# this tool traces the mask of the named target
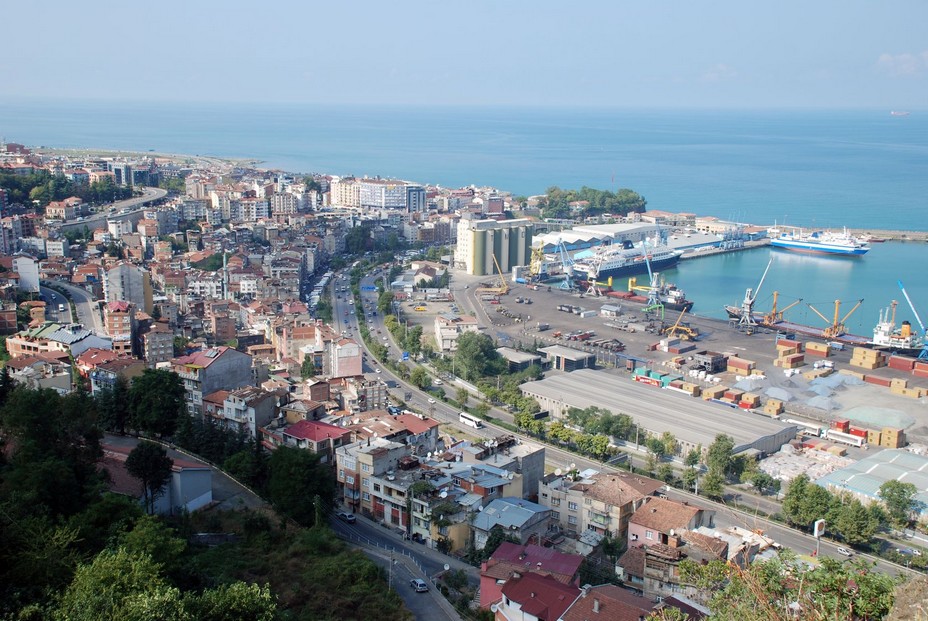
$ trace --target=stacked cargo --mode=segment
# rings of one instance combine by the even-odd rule
[[[888,427],[882,428],[880,446],[887,448],[900,448],[906,445],[904,430]]]
[[[826,377],[830,375],[834,372],[832,368],[820,367],[804,373],[803,376],[804,378],[811,381],[812,380],[823,377]]]
[[[855,347],[850,361],[850,365],[869,370],[880,368],[886,365],[886,358],[883,353],[872,349],[861,347]]]
[[[746,392],[741,395],[740,400],[738,404],[740,408],[747,409],[751,409],[756,408],[760,406],[760,396],[755,394]]]
[[[729,389],[726,387],[721,386],[717,387],[712,387],[704,389],[702,393],[703,399],[708,400],[721,399],[724,395]]]
[[[822,343],[808,342],[805,346],[805,353],[810,356],[824,357],[828,357],[830,353],[830,348],[828,344]]]
[[[729,356],[727,360],[727,371],[741,375],[750,375],[756,366],[755,362],[737,357],[738,356]]]
[[[782,400],[770,398],[765,404],[763,411],[772,417],[778,416],[783,413],[784,409],[784,404]]]
[[[888,378],[880,377],[873,375],[867,375],[864,379],[865,382],[868,383],[888,388],[890,388],[892,380]]]
[[[867,429],[867,442],[869,445],[878,446],[881,444],[881,433],[879,430]]]
[[[799,341],[784,339],[780,339],[776,341],[776,347],[779,357],[803,352],[803,344]]]
[[[889,357],[888,364],[889,368],[909,372],[914,370],[916,363],[916,359],[902,356],[894,355]]]
[[[732,388],[728,388],[723,394],[720,400],[724,401],[728,403],[736,404],[740,402],[741,397],[744,393],[744,391]]]
[[[916,361],[912,372],[914,376],[922,378],[928,378],[928,362],[924,362]]]
[[[925,390],[921,388],[909,388],[907,379],[895,378],[890,381],[890,392],[894,394],[916,399],[923,397],[925,394]]]
[[[793,353],[791,354],[782,355],[774,361],[774,365],[786,369],[795,369],[805,365],[804,354],[802,353]]]

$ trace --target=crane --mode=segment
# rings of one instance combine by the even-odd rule
[[[918,359],[928,359],[928,332],[908,294],[901,280],[899,280],[898,285],[915,317],[922,332],[923,343],[921,352],[919,354]]]
[[[777,305],[778,299],[778,291],[774,291],[773,296],[773,301],[771,311],[763,316],[762,324],[770,326],[782,321],[785,313],[788,310],[802,302],[801,298],[793,302],[782,309],[778,309]]]
[[[501,269],[495,254],[491,255],[499,278],[498,284],[495,286],[483,286],[476,289],[476,293],[480,294],[505,295],[509,290],[509,286]]]
[[[531,256],[529,272],[530,276],[535,280],[544,280],[547,276],[547,265],[545,261],[544,246],[540,244],[533,247],[531,251]]]
[[[822,335],[825,338],[835,338],[847,332],[845,324],[848,318],[859,308],[863,301],[861,298],[857,303],[846,315],[839,320],[839,316],[841,301],[836,299],[833,319],[830,325],[823,330]],[[821,318],[827,322],[830,320],[811,305],[807,303],[807,306]]]
[[[698,338],[699,334],[698,330],[681,321],[688,310],[684,308],[677,320],[673,325],[663,330],[663,334],[664,334],[672,338],[678,336],[683,340],[695,340]]]
[[[660,286],[656,279],[656,275],[652,270],[650,262],[650,254],[647,248],[647,241],[643,241],[643,250],[649,277],[648,298],[644,311],[646,314],[653,310],[659,310],[661,319],[663,320],[664,314],[664,308],[659,296]]]
[[[558,253],[563,272],[565,277],[559,286],[559,289],[571,291],[575,288],[574,281],[574,261],[568,252],[563,239],[558,239],[556,251]]]
[[[738,323],[740,327],[745,327],[752,334],[756,322],[753,312],[754,304],[772,264],[773,260],[771,257],[755,290],[747,287],[740,311],[740,315]]]

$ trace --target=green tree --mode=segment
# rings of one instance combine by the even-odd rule
[[[143,374],[134,378],[129,391],[129,408],[131,421],[135,429],[163,437],[173,434],[177,426],[178,417],[185,412],[185,390],[180,376],[172,371],[164,369],[146,369]]]
[[[390,291],[385,291],[379,295],[377,303],[377,309],[381,314],[386,315],[391,313],[393,308],[393,302],[396,296]]]
[[[711,499],[718,500],[723,497],[725,480],[720,473],[710,470],[703,478],[698,488],[702,494]]]
[[[126,468],[130,475],[139,480],[142,486],[146,510],[150,514],[154,513],[154,503],[164,492],[164,488],[171,477],[173,460],[168,457],[165,449],[161,446],[152,442],[142,441],[130,452],[126,460]]]
[[[176,567],[186,547],[186,542],[175,534],[174,530],[167,526],[159,517],[151,515],[145,515],[136,520],[131,530],[122,534],[120,540],[122,547],[132,554],[148,556],[162,568],[169,571]]]
[[[832,501],[831,494],[825,489],[812,483],[806,475],[801,475],[791,480],[783,499],[783,515],[788,523],[809,530],[816,520],[825,518],[829,513]]]
[[[915,494],[919,491],[913,483],[905,483],[895,480],[890,480],[883,483],[880,487],[878,493],[886,509],[890,521],[897,527],[904,527],[910,522],[912,512],[917,508],[914,500]]]
[[[106,430],[125,434],[126,428],[130,421],[129,400],[129,381],[121,374],[116,377],[114,384],[101,389],[95,396],[100,423]]]
[[[310,356],[306,356],[303,361],[301,365],[301,378],[305,380],[315,375],[316,370],[313,358]]]
[[[404,347],[413,359],[417,358],[421,350],[421,340],[423,332],[423,327],[418,325],[408,329],[403,341]]]
[[[678,443],[674,435],[668,431],[662,433],[660,440],[663,445],[664,455],[672,456],[676,454],[678,447]]]
[[[454,354],[454,363],[457,374],[467,380],[473,381],[488,375],[494,375],[504,372],[505,368],[504,362],[496,351],[493,341],[486,334],[471,332],[466,332],[457,338],[457,348]]]
[[[415,366],[410,373],[410,382],[420,389],[428,388],[431,384],[431,380],[428,374],[424,368],[420,366]]]
[[[857,499],[847,495],[838,502],[828,519],[832,531],[842,539],[852,545],[865,545],[871,542],[880,525],[878,519]]]
[[[456,401],[461,404],[461,406],[466,408],[468,402],[470,398],[470,392],[464,387],[459,387],[456,391]]]
[[[332,507],[335,497],[335,482],[333,474],[326,464],[321,463],[319,456],[309,451],[286,447],[279,447],[272,453],[269,463],[268,497],[277,511],[305,526],[315,525],[314,497],[318,496],[325,507]]]
[[[709,446],[706,463],[709,470],[715,472],[726,479],[730,473],[734,444],[734,439],[730,436],[723,434],[718,434],[713,443]]]

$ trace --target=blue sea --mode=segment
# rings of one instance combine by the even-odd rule
[[[656,110],[569,108],[491,108],[206,104],[63,101],[0,101],[0,137],[30,145],[196,154],[259,159],[266,167],[306,173],[377,175],[445,186],[488,185],[523,195],[541,194],[549,187],[633,188],[646,197],[649,209],[690,212],[760,224],[928,231],[928,110],[913,110],[909,116],[891,116],[888,110]],[[828,317],[835,299],[866,301],[854,315],[864,333],[876,322],[878,309],[901,297],[895,280],[902,278],[923,314],[928,316],[928,244],[876,244],[870,254],[858,260],[777,255],[764,291],[812,301]],[[756,286],[770,249],[688,261],[666,275],[689,292],[698,313],[719,316],[721,304],[739,302],[747,286]]]

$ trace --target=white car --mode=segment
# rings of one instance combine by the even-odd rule
[[[410,586],[418,593],[428,592],[429,588],[427,584],[424,580],[416,578],[410,581]]]
[[[838,547],[837,550],[838,553],[844,556],[849,557],[853,556],[853,552],[850,550],[844,547]]]
[[[435,402],[437,401],[433,398],[429,398],[428,401],[428,403],[433,404],[437,403]]]

